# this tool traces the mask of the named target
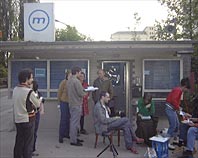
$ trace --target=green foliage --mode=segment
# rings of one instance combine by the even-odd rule
[[[5,65],[4,67],[1,63],[0,66],[0,78],[4,78],[7,77],[8,74],[7,69],[6,67],[5,69]]]
[[[168,16],[166,20],[162,20],[161,22],[157,21],[156,22],[155,27],[156,33],[153,37],[153,39],[158,40],[169,40],[188,39],[198,39],[198,1],[196,0],[158,0],[161,4],[167,6],[168,10]]]
[[[86,38],[86,36],[78,32],[76,28],[74,27],[70,27],[72,26],[67,25],[67,27],[63,29],[57,29],[56,32],[56,41],[84,41]]]

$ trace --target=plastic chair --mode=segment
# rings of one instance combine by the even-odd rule
[[[103,133],[102,135],[103,137],[107,137],[109,141],[109,144],[96,156],[98,157],[103,153],[109,148],[110,148],[110,150],[113,154],[113,158],[116,158],[118,154],[117,150],[114,145],[112,141],[112,132],[108,133]]]

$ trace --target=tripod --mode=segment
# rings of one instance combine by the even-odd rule
[[[113,158],[116,158],[118,154],[118,153],[114,145],[113,144],[111,139],[109,135],[108,136],[106,135],[104,135],[108,137],[109,143],[110,144],[106,146],[97,156],[98,157],[105,151],[109,148],[110,148],[110,149],[113,154]]]

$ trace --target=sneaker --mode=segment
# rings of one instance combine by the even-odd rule
[[[168,149],[171,150],[175,150],[175,146],[171,144],[168,144]]]

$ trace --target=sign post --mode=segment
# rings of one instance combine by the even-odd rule
[[[26,41],[30,41],[49,42],[54,42],[55,40],[55,26],[54,11],[54,7],[53,3],[25,3],[24,6],[24,40]]]

